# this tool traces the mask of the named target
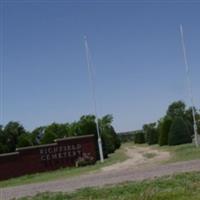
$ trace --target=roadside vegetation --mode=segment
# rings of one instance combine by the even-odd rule
[[[123,142],[127,142],[134,141],[135,144],[144,144],[153,145],[157,144],[160,146],[172,146],[189,143],[192,143],[194,136],[193,122],[192,109],[191,107],[187,108],[184,102],[180,101],[176,101],[169,105],[165,115],[156,122],[145,124],[143,126],[142,130],[126,133],[125,135],[121,134],[120,135],[121,141]],[[197,130],[200,135],[200,115],[197,109],[195,107],[195,115],[197,123]]]
[[[102,188],[87,188],[79,190],[73,193],[49,193],[39,194],[34,197],[29,197],[19,199],[22,200],[108,200],[106,199],[113,200],[172,200],[200,200],[200,172],[194,172],[192,173],[185,173],[177,175],[171,176],[167,176],[153,180],[138,182],[133,182],[104,187]]]
[[[200,159],[200,148],[195,148],[197,147],[193,144],[182,144],[184,145],[169,146],[164,146],[162,147],[156,146],[156,148],[161,150],[168,151],[170,152],[171,156],[169,160],[166,162],[173,162],[184,161]]]
[[[193,141],[194,137],[193,122],[192,109],[191,107],[187,108],[184,102],[180,101],[175,101],[169,105],[165,114],[165,115],[156,122],[144,124],[142,130],[132,132],[128,132],[124,135],[120,134],[121,141],[129,146],[133,145],[148,146],[150,145],[151,147],[161,151],[169,151],[171,156],[167,162],[173,162],[200,159],[200,148],[196,148]],[[195,107],[195,115],[197,123],[197,130],[200,135],[200,116],[199,112]],[[145,154],[146,158],[151,157],[151,155]]]
[[[133,142],[127,142],[122,145],[130,148],[133,147],[150,147],[159,151],[166,151],[170,153],[170,156],[168,160],[163,162],[166,163],[172,163],[176,162],[183,161],[195,160],[200,159],[200,147],[198,148],[196,148],[195,144],[191,143],[187,144],[176,145],[174,146],[170,146],[164,145],[166,146],[160,146],[157,144],[149,146],[148,144],[136,144]],[[153,155],[150,153],[145,153],[143,156],[147,158],[151,158],[155,156],[153,153]]]
[[[17,148],[45,144],[53,143],[55,139],[61,138],[65,138],[75,136],[81,136],[90,134],[94,135],[97,143],[96,119],[94,115],[83,115],[79,120],[72,123],[63,123],[61,124],[57,123],[53,123],[49,125],[35,128],[32,132],[28,132],[20,123],[11,121],[6,125],[4,127],[0,125],[0,154],[5,153],[14,152]],[[99,124],[99,130],[101,134],[104,155],[105,159],[110,153],[114,153],[116,149],[120,147],[121,143],[119,138],[114,129],[112,125],[113,118],[112,115],[106,115],[98,120]],[[97,154],[95,155],[99,156],[98,150],[98,146],[96,143],[96,148]]]

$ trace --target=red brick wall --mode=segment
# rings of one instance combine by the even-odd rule
[[[92,135],[76,137],[55,140],[55,143],[46,145],[42,145],[38,146],[21,148],[17,149],[16,152],[7,154],[0,154],[0,180],[6,179],[19,176],[33,173],[38,172],[53,170],[63,167],[71,166],[75,166],[76,160],[80,157],[87,155],[91,157],[96,161],[96,154],[95,141]]]

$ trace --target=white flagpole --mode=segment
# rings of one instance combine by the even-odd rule
[[[94,108],[94,112],[96,119],[96,125],[98,140],[98,144],[100,157],[100,161],[103,162],[104,162],[104,160],[102,144],[101,138],[99,130],[99,125],[97,111],[96,101],[95,88],[95,84],[93,70],[93,65],[92,65],[90,53],[88,45],[87,39],[88,38],[84,37],[85,47],[86,53],[86,57],[87,61],[88,71],[91,87],[93,103]]]
[[[0,40],[1,44],[0,51],[1,56],[0,61],[0,125],[3,125],[4,119],[4,72],[5,52],[4,54],[5,48],[5,30],[4,32],[5,26],[5,3],[2,2],[1,9],[1,21],[0,19],[1,25],[1,29]]]
[[[186,48],[184,38],[183,28],[181,24],[180,26],[181,41],[182,45],[183,53],[185,66],[187,82],[188,86],[189,97],[191,102],[192,108],[193,121],[193,125],[195,140],[195,144],[197,148],[199,146],[198,139],[197,126],[195,114],[194,99],[193,100],[192,86],[190,76],[190,70],[187,57]]]

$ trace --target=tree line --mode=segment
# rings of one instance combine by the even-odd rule
[[[186,109],[186,104],[182,101],[176,101],[169,105],[167,110],[165,116],[164,116],[156,122],[143,125],[143,129],[139,131],[137,131],[134,135],[134,142],[137,143],[146,143],[150,145],[155,144],[159,144],[160,146],[167,145],[177,145],[187,143],[191,143],[194,137],[193,120],[192,109],[191,107],[187,108]],[[195,117],[196,117],[198,133],[200,133],[200,115],[197,111],[197,109],[195,109]]]
[[[12,152],[16,150],[16,148],[23,147],[38,145],[53,143],[55,139],[76,136],[81,136],[91,134],[95,136],[97,156],[99,155],[98,151],[97,138],[96,119],[94,115],[83,115],[79,120],[72,123],[53,123],[47,126],[43,126],[35,128],[34,130],[30,132],[25,129],[21,123],[12,121],[4,126],[0,125],[0,153],[7,153]],[[114,129],[112,125],[113,118],[112,115],[106,115],[99,119],[98,118],[100,133],[101,133],[103,149],[104,153],[104,157],[107,157],[109,153],[113,153],[116,149],[120,147],[120,140]]]

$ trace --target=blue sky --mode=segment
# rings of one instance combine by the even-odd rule
[[[89,45],[92,55],[95,71],[97,106],[99,116],[113,113],[114,119],[113,125],[117,131],[127,131],[141,128],[144,123],[153,122],[163,116],[168,106],[172,101],[182,99],[189,105],[182,52],[180,38],[179,25],[183,23],[189,62],[191,66],[191,74],[195,104],[199,109],[200,103],[200,94],[198,89],[200,81],[199,77],[200,71],[199,65],[200,61],[200,28],[199,24],[200,14],[200,2],[196,1],[166,1],[85,1],[50,1],[45,0],[25,1],[1,0],[1,50],[1,63],[3,67],[3,75],[4,79],[3,86],[3,114],[0,110],[4,120],[0,123],[6,124],[10,120],[19,121],[29,130],[41,125],[45,125],[55,121],[60,123],[78,120],[81,115],[93,113],[93,109],[84,48],[83,36],[87,35]]]

